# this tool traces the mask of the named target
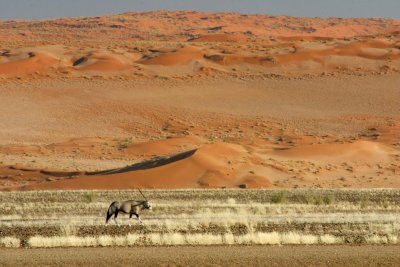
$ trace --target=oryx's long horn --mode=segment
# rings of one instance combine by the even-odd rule
[[[138,189],[140,193],[144,198],[147,202],[147,199],[144,195],[140,189]]]

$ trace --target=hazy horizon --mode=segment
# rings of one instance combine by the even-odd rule
[[[65,17],[99,16],[127,12],[139,12],[159,10],[188,10],[214,12],[236,12],[252,14],[263,14],[297,16],[306,17],[341,17],[346,18],[350,17],[385,18],[400,18],[400,0],[384,0],[380,1],[364,0],[339,0],[326,2],[319,0],[252,0],[251,4],[235,0],[220,0],[216,1],[208,0],[199,1],[193,0],[172,0],[168,1],[162,0],[147,0],[132,1],[122,0],[118,1],[98,0],[74,0],[70,1],[54,0],[0,0],[0,20],[28,19],[48,19]]]

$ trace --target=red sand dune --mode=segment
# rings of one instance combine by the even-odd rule
[[[130,67],[128,63],[124,62],[118,57],[109,53],[91,53],[91,54],[81,57],[77,59],[73,60],[74,69],[82,71],[119,71],[127,69]]]
[[[55,189],[118,189],[131,188],[236,187],[245,185],[249,187],[400,187],[399,120],[400,20],[386,19],[301,18],[280,16],[180,11],[159,11],[155,12],[127,13],[100,17],[30,21],[0,21],[0,88],[2,100],[0,107],[0,190]]]
[[[326,58],[332,56],[337,56],[356,57],[376,60],[395,59],[399,58],[400,54],[396,53],[397,54],[390,53],[387,49],[396,47],[391,43],[380,41],[369,41],[367,42],[356,42],[346,45],[340,45],[335,47],[323,49],[304,49],[300,51],[288,54],[283,54],[271,55],[262,57],[258,56],[229,55],[217,54],[205,56],[207,59],[222,65],[238,65],[243,63],[268,66],[276,66],[276,64],[282,64],[306,62],[312,60],[325,65]]]
[[[2,40],[3,50],[0,51],[0,77],[26,76],[35,73],[31,78],[37,79],[53,75],[67,77],[113,76],[120,75],[131,79],[161,77],[211,76],[220,73],[239,77],[247,68],[252,73],[273,73],[287,76],[293,73],[308,75],[319,74],[341,70],[385,73],[390,72],[400,72],[400,62],[399,37],[400,20],[368,19],[324,19],[296,18],[280,16],[276,17],[263,15],[242,15],[234,13],[164,12],[148,12],[146,13],[131,13],[99,18],[79,19],[66,19],[32,22],[28,25],[23,21],[14,22],[6,21],[0,23],[0,34],[5,30],[11,39],[14,34],[20,39],[18,48],[14,41]],[[85,33],[78,37],[72,34],[77,27]],[[21,32],[28,27],[31,33],[21,39]],[[21,51],[36,51],[29,54]],[[50,44],[43,40],[53,40]],[[170,68],[161,68],[157,66],[166,66]],[[238,67],[232,72],[232,66]],[[157,27],[156,35],[153,27]],[[265,68],[260,72],[260,66]]]
[[[212,55],[206,55],[205,58],[218,64],[226,66],[233,65],[238,65],[246,63],[247,64],[260,65],[264,65],[273,66],[272,58],[270,61],[269,57],[246,56],[240,55],[228,55],[218,54],[214,54]]]
[[[282,16],[273,16],[266,14],[216,13],[204,12],[182,11],[156,11],[154,12],[133,12],[108,16],[70,19],[65,18],[42,21],[3,21],[0,25],[0,37],[3,33],[12,41],[24,39],[28,37],[32,40],[40,40],[50,42],[55,40],[63,42],[80,41],[87,39],[106,39],[114,41],[165,40],[183,41],[188,39],[188,36],[201,36],[209,34],[245,34],[265,39],[271,36],[308,36],[342,38],[349,38],[357,36],[376,35],[386,32],[393,31],[400,28],[400,21],[391,19],[344,18],[313,18]],[[53,36],[53,40],[50,40],[49,31]],[[77,28],[80,32],[77,37]]]
[[[35,189],[45,190],[66,189],[108,189],[145,188],[206,188],[237,187],[244,184],[248,187],[264,188],[275,187],[272,180],[276,183],[296,174],[292,169],[300,167],[295,162],[304,161],[297,175],[306,175],[309,179],[318,176],[320,185],[332,183],[332,177],[339,177],[350,171],[358,170],[365,175],[371,174],[377,171],[372,169],[370,164],[377,165],[380,169],[390,166],[391,158],[395,156],[397,151],[390,147],[375,142],[365,141],[357,141],[349,144],[322,144],[303,146],[286,149],[254,149],[248,150],[240,145],[221,143],[203,145],[196,151],[183,158],[178,158],[160,165],[155,161],[144,168],[139,167],[135,170],[128,170],[114,171],[109,174],[95,174],[85,175],[81,172],[62,172],[41,170],[40,173],[56,177],[81,175],[79,177],[34,184],[14,189],[30,190]],[[290,184],[295,183],[305,186],[309,186],[311,181],[294,179]],[[141,144],[147,148],[157,152],[159,140],[153,146],[147,143]],[[363,183],[356,178],[352,182],[356,187]],[[173,142],[178,143],[182,141],[178,139]],[[260,161],[268,164],[259,165]],[[160,149],[165,151],[165,146]]]
[[[196,148],[205,143],[205,140],[202,138],[194,136],[187,136],[185,137],[180,137],[163,140],[152,141],[130,145],[124,150],[124,154],[135,155],[142,155],[146,156],[157,155],[170,155],[175,154],[182,151],[188,150],[192,148]]]
[[[243,148],[237,145],[218,143],[220,144],[206,145],[197,150],[193,156],[159,167],[143,170],[106,175],[91,176],[87,176],[59,181],[48,182],[27,187],[24,189],[114,189],[135,188],[139,187],[144,188],[185,188],[189,187],[193,188],[200,187],[236,187],[240,184],[246,182],[248,186],[267,187],[272,186],[266,177],[248,175],[244,177],[236,177],[235,172],[230,167],[229,161],[238,161],[245,152]]]
[[[395,153],[395,150],[389,146],[375,142],[365,141],[358,141],[348,144],[339,144],[335,145],[329,144],[312,145],[295,147],[287,150],[277,150],[271,154],[281,157],[297,159],[310,159],[334,162],[349,162],[372,163],[377,163],[381,161],[388,161],[390,155]]]
[[[27,74],[37,72],[45,72],[54,65],[59,62],[56,58],[49,54],[44,52],[31,52],[26,54],[25,58],[17,60],[11,60],[0,65],[0,75],[5,75],[7,76],[15,74]]]
[[[162,66],[180,65],[187,64],[194,60],[203,58],[203,53],[199,50],[198,49],[193,47],[187,46],[176,51],[167,53],[162,53],[159,55],[149,59],[145,59],[138,62],[139,63],[147,65],[164,65]]]
[[[356,41],[345,44],[336,44],[326,45],[320,48],[308,48],[289,43],[278,44],[269,49],[279,49],[284,51],[263,53],[258,51],[250,55],[247,51],[235,50],[231,53],[226,53],[225,48],[218,52],[211,49],[188,46],[174,50],[165,48],[151,49],[152,54],[144,56],[139,54],[121,55],[111,52],[91,52],[84,56],[68,55],[72,53],[65,49],[59,56],[70,60],[58,59],[45,50],[38,52],[31,53],[25,57],[0,57],[0,74],[8,77],[24,75],[33,73],[46,74],[52,69],[56,72],[57,68],[62,71],[66,70],[79,76],[79,72],[95,72],[100,74],[109,72],[130,71],[130,73],[157,72],[161,70],[150,67],[154,65],[171,66],[187,66],[186,71],[172,72],[176,75],[184,76],[190,73],[199,71],[209,64],[215,63],[221,66],[239,66],[244,64],[276,69],[278,67],[292,67],[297,71],[303,71],[302,63],[315,62],[319,64],[306,71],[320,72],[329,70],[333,67],[344,67],[353,66],[358,68],[377,69],[376,62],[382,61],[382,66],[394,65],[391,69],[396,70],[398,65],[400,72],[400,54],[397,43],[383,40],[368,40],[366,41]],[[137,67],[141,64],[151,66],[145,70],[138,71],[132,67],[135,63]],[[203,68],[192,68],[191,63],[197,61]],[[356,61],[360,59],[375,60],[370,63]],[[228,68],[219,70],[228,73],[232,71]],[[216,66],[208,66],[210,70],[217,70]],[[334,65],[331,61],[333,57],[338,59]],[[286,49],[295,49],[289,53]]]
[[[324,49],[309,49],[290,54],[275,55],[276,61],[282,64],[285,64],[293,62],[298,62],[311,60],[319,62],[323,64],[325,62],[324,57],[337,56],[356,57],[369,59],[376,60],[382,60],[387,59],[390,57],[398,57],[398,54],[393,54],[388,51],[383,49],[393,48],[393,44],[387,42],[379,41],[369,41],[367,42],[356,42],[349,44],[336,46],[336,47]],[[367,50],[370,48],[374,48],[377,50]]]
[[[207,35],[206,35],[191,39],[189,39],[189,41],[194,42],[244,42],[248,41],[248,37],[244,35],[238,34],[209,34]]]
[[[5,145],[0,148],[1,153],[10,154],[21,154],[25,153],[34,154],[40,154],[45,153],[49,150],[47,149],[39,146],[33,145]]]

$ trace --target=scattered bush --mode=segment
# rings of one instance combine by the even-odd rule
[[[0,238],[0,247],[12,248],[16,248],[20,247],[20,239],[13,237],[2,237],[4,238]]]
[[[272,245],[295,244],[305,244],[309,245],[324,244],[335,244],[342,243],[343,239],[330,235],[316,235],[293,232],[280,233],[276,232],[268,233],[250,233],[242,235],[233,235],[232,233],[218,234],[198,233],[200,234],[174,233],[130,234],[123,236],[115,236],[103,235],[95,237],[61,236],[48,237],[36,236],[30,238],[28,242],[30,247],[93,247],[126,246],[160,246],[199,245]],[[389,243],[396,244],[397,240],[392,237],[378,236],[372,236],[366,239],[371,244],[384,244]]]
[[[281,203],[286,203],[287,201],[287,192],[285,191],[281,191],[274,193],[271,197],[271,202],[276,204]]]
[[[90,191],[86,192],[84,196],[85,196],[86,201],[90,203],[95,201],[97,198],[97,193],[94,191]]]
[[[334,203],[335,201],[335,196],[331,194],[324,195],[320,194],[315,194],[310,192],[310,193],[304,195],[304,199],[305,203],[315,205],[329,205]]]
[[[118,148],[121,149],[128,148],[130,144],[131,145],[133,143],[133,139],[131,136],[130,138],[126,138],[121,141],[118,145]]]

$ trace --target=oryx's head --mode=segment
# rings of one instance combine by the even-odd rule
[[[145,200],[143,203],[143,208],[146,209],[152,209],[152,207],[150,203],[144,195],[140,189],[138,189],[140,193],[143,197]]]
[[[149,201],[145,200],[147,201],[144,201],[143,205],[144,209],[150,209],[151,211],[152,207]]]

